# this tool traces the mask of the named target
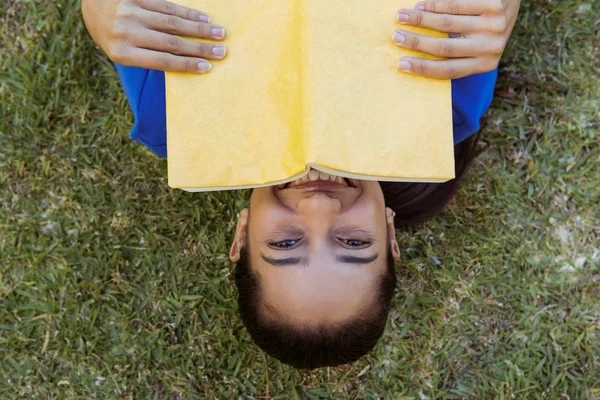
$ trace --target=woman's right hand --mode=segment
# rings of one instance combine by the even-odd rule
[[[212,67],[206,59],[223,59],[227,49],[222,45],[185,39],[181,36],[201,39],[222,40],[225,36],[225,28],[221,25],[210,24],[210,18],[206,13],[184,7],[162,0],[82,0],[82,12],[87,29],[98,46],[115,62],[120,64],[158,70],[205,73]]]

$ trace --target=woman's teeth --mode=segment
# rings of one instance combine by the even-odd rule
[[[345,186],[349,186],[348,185],[344,178],[333,175],[328,174],[324,172],[311,169],[308,174],[307,174],[301,178],[289,183],[288,187],[299,185],[311,181],[328,181],[340,184]]]

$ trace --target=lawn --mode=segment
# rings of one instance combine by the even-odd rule
[[[78,0],[7,0],[1,4],[0,65],[0,399],[549,399],[600,399],[600,3],[596,0],[526,0],[512,38],[501,63],[496,95],[483,136],[480,154],[454,203],[440,216],[426,225],[398,233],[402,256],[398,269],[399,283],[386,333],[373,352],[352,365],[309,372],[295,370],[265,356],[250,340],[237,314],[236,293],[227,254],[236,213],[247,201],[249,192],[194,194],[170,190],[166,184],[166,162],[127,138],[132,119],[111,62],[97,50],[83,27]]]

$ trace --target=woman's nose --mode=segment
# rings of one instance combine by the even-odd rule
[[[299,201],[298,206],[298,212],[304,216],[318,218],[333,218],[339,214],[341,209],[341,200],[328,196],[326,193],[318,192],[307,197]]]

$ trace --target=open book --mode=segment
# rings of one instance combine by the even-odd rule
[[[213,70],[205,74],[166,73],[168,180],[171,187],[195,191],[238,189],[282,184],[303,176],[312,168],[342,177],[386,181],[440,182],[454,178],[454,164],[450,81],[424,78],[401,72],[397,69],[398,58],[412,53],[394,46],[391,37],[395,29],[408,29],[432,36],[442,37],[441,33],[400,25],[394,20],[397,9],[414,7],[415,0],[174,0],[178,4],[207,12],[214,23],[226,26],[227,58],[219,61],[211,60]]]

